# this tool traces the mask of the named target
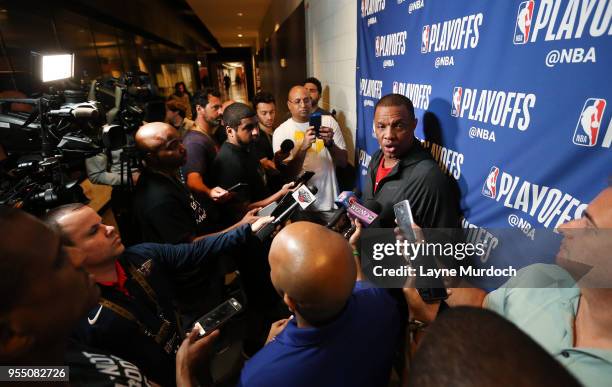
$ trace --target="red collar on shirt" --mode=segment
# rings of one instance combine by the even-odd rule
[[[374,192],[376,192],[378,188],[379,182],[389,174],[393,168],[394,167],[384,168],[384,157],[381,157],[381,159],[376,175],[374,190]]]
[[[98,283],[103,286],[112,287],[128,296],[130,296],[129,292],[125,286],[127,280],[127,276],[125,271],[118,261],[115,261],[115,266],[117,274],[117,281],[99,281]]]

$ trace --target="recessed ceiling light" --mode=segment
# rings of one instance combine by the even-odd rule
[[[243,16],[243,13],[242,12],[238,12],[237,15],[238,16]]]
[[[243,34],[238,34],[238,37],[243,37]]]
[[[274,30],[275,32],[278,31],[278,30],[280,27],[279,23],[276,23],[274,27]]]

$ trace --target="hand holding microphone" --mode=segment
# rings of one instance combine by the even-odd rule
[[[273,159],[275,165],[277,169],[282,169],[287,166],[282,162],[291,155],[291,151],[295,146],[294,142],[289,139],[285,139],[281,144],[280,150],[275,153]]]

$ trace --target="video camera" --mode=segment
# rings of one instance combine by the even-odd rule
[[[62,90],[50,87],[49,92],[35,98],[22,98],[0,99],[0,154],[5,153],[8,159],[0,162],[0,204],[22,208],[37,215],[43,214],[48,209],[63,203],[87,200],[78,184],[86,178],[84,160],[110,149],[123,148],[122,161],[126,163],[128,171],[139,164],[138,154],[135,149],[134,134],[148,115],[159,114],[160,103],[163,115],[163,102],[156,101],[156,90],[146,72],[127,73],[119,78],[94,81],[88,87]],[[73,55],[42,55],[40,77],[44,82],[73,77]],[[107,134],[120,132],[123,140],[118,143],[107,140]]]

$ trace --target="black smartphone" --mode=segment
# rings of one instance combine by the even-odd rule
[[[320,137],[321,117],[323,117],[319,114],[314,114],[310,116],[309,122],[309,126],[313,126],[314,128],[316,137],[318,138]]]
[[[448,294],[446,288],[417,288],[420,296],[425,303],[432,303],[444,300],[448,298]]]
[[[233,186],[227,189],[226,190],[230,192],[233,192],[237,190],[242,187],[248,186],[248,184],[246,183],[238,183]]]
[[[228,321],[232,317],[238,313],[242,309],[242,305],[234,298],[229,299],[196,321],[193,329],[198,329],[200,337],[204,337],[220,327]]]
[[[296,179],[294,182],[294,187],[296,187],[300,184],[304,183],[304,184],[308,182],[310,178],[312,178],[313,177],[315,173],[311,171],[303,171]]]

